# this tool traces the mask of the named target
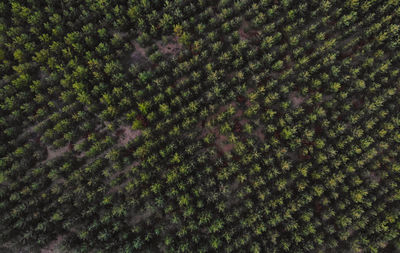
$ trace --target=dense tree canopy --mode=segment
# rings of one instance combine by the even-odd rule
[[[316,0],[305,1],[285,0],[202,0],[194,1],[172,0],[39,0],[5,0],[0,5],[0,250],[34,252],[45,249],[73,252],[392,252],[400,250],[400,61],[400,1]]]

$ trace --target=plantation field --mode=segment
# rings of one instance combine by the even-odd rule
[[[400,252],[400,0],[394,0],[216,0],[25,0],[4,0],[0,7],[0,252],[357,252]]]

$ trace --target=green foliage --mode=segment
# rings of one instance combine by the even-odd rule
[[[0,243],[7,252],[35,252],[59,242],[65,252],[340,252],[397,252],[399,244],[400,165],[399,72],[399,0],[298,1],[290,0],[151,1],[147,0],[113,1],[7,1],[0,2]]]
[[[6,175],[5,177],[4,173],[0,172],[0,184],[4,182],[6,182]]]

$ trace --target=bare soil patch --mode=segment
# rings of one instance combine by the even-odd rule
[[[229,153],[230,153],[234,146],[234,144],[230,143],[229,142],[227,137],[223,135],[217,134],[216,144],[217,146],[224,154]]]
[[[135,225],[147,219],[153,215],[154,213],[155,215],[155,211],[150,209],[148,209],[143,212],[144,213],[134,215],[130,221],[128,222],[132,225]]]
[[[259,35],[259,31],[252,29],[251,29],[248,21],[243,21],[241,27],[240,27],[238,32],[239,32],[240,39],[245,40],[250,40],[250,39],[258,36]]]
[[[259,126],[259,129],[258,127],[254,133],[262,142],[265,140],[265,135],[263,133],[261,128]]]
[[[243,110],[239,109],[240,110],[237,110],[234,116],[236,118],[238,118],[242,116],[243,114]]]
[[[147,59],[145,49],[138,44],[137,42],[133,42],[133,44],[135,48],[134,52],[130,55],[131,61],[134,63],[144,63]]]
[[[300,94],[296,92],[292,92],[291,94],[290,92],[289,98],[292,103],[292,105],[296,108],[297,108],[304,102],[305,98],[300,95]]]
[[[53,150],[49,148],[47,148],[47,154],[48,152],[47,158],[45,162],[46,162],[55,158],[61,156],[65,153],[69,151],[69,146],[67,145],[63,147],[55,150]]]
[[[57,239],[51,242],[44,248],[40,250],[40,253],[58,253],[62,251],[59,248],[63,239],[63,235],[62,237],[61,235],[57,237]]]
[[[156,43],[159,48],[160,52],[164,54],[170,54],[175,56],[178,54],[182,47],[182,45],[178,42],[176,37],[174,37],[167,42],[168,43],[164,43],[161,41],[157,41]]]
[[[370,179],[374,182],[379,183],[381,181],[381,177],[374,172],[370,172],[369,175],[370,173]]]
[[[122,126],[119,131],[121,131],[121,133],[119,137],[119,144],[123,146],[127,145],[128,142],[132,140],[141,135],[141,130],[133,130],[128,126]]]
[[[333,95],[325,95],[324,94],[323,99],[324,102],[329,101],[333,98]]]

